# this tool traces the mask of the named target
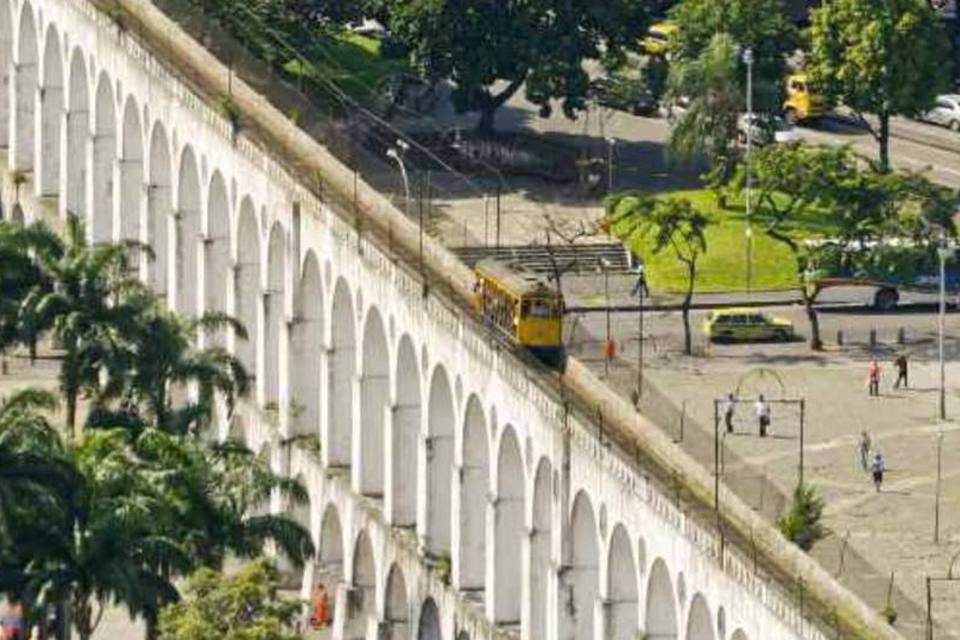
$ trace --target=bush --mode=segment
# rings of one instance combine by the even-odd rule
[[[824,502],[815,486],[805,484],[801,484],[794,490],[792,503],[789,511],[778,521],[777,525],[783,536],[808,553],[815,543],[825,537],[826,532],[820,521],[822,517],[824,506]]]

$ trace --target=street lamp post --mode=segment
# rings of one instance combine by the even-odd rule
[[[638,358],[637,365],[638,369],[637,378],[637,406],[639,409],[639,401],[642,396],[643,386],[643,375],[644,321],[644,301],[646,285],[644,280],[639,289],[638,320]],[[646,272],[642,272],[644,277]]]
[[[746,181],[746,221],[745,228],[746,250],[746,287],[748,294],[752,289],[752,229],[751,225],[752,203],[751,193],[752,189],[752,174],[751,161],[753,121],[752,96],[752,69],[754,61],[754,56],[751,48],[746,48],[743,53],[743,60],[747,68],[747,77],[746,100],[747,105],[746,134],[746,150],[745,159]]]
[[[608,179],[607,192],[611,193],[613,189],[614,177],[614,167],[613,162],[614,148],[616,144],[616,139],[612,137],[607,137],[606,140],[608,147]]]
[[[606,321],[604,349],[604,368],[605,378],[609,377],[609,367],[611,356],[611,311],[609,291],[609,262],[606,258],[599,260],[599,266],[602,271],[604,276],[605,308]]]
[[[405,152],[409,149],[409,145],[402,139],[398,139],[395,147],[389,148],[386,152],[387,157],[394,160],[398,164],[404,185],[405,193],[405,214],[408,218],[410,214],[411,201],[410,188],[408,175],[403,157]],[[424,273],[423,252],[423,207],[422,198],[420,198],[419,205],[419,267],[422,278]],[[426,287],[426,280],[424,279],[424,287]]]
[[[937,435],[937,471],[935,497],[935,511],[934,540],[935,545],[939,543],[940,513],[941,484],[942,472],[942,447],[944,432],[940,430]]]
[[[938,328],[939,374],[939,416],[941,420],[946,420],[945,366],[944,329],[946,304],[946,260],[953,254],[953,249],[948,246],[945,232],[941,245],[938,249],[939,265],[940,272]]]

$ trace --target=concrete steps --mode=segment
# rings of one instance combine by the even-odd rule
[[[629,272],[632,266],[628,253],[622,243],[599,243],[567,244],[547,246],[541,245],[508,246],[494,247],[472,246],[455,247],[451,249],[465,264],[472,267],[482,260],[493,259],[513,262],[533,272],[551,275],[554,269],[554,264],[565,273],[591,273],[600,271],[602,262],[606,261],[608,271],[612,274],[620,274]]]

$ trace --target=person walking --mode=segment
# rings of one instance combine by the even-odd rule
[[[899,389],[901,381],[902,381],[904,388],[908,388],[908,363],[906,354],[900,353],[895,360],[894,363],[897,369],[897,377],[893,387],[895,389]]]
[[[728,393],[722,404],[722,408],[726,430],[727,433],[733,433],[734,429],[733,424],[733,419],[736,402],[733,393]]]
[[[763,394],[760,394],[754,406],[755,415],[756,415],[758,423],[760,437],[766,437],[768,428],[770,424],[770,406],[765,400]]]
[[[881,486],[883,482],[885,469],[885,463],[881,453],[877,452],[875,455],[872,465],[872,472],[873,480],[877,492],[881,491]]]
[[[25,635],[26,629],[24,618],[22,604],[14,602],[9,605],[6,612],[0,619],[0,637],[3,640],[27,640]]]
[[[642,293],[643,297],[649,298],[649,291],[646,279],[644,263],[641,261],[636,263],[635,271],[637,275],[637,279],[632,291],[632,297],[636,297]]]
[[[870,437],[864,429],[861,433],[858,449],[860,463],[863,471],[868,472],[870,465],[870,456],[869,458],[871,443]]]
[[[875,358],[870,361],[868,368],[868,390],[870,396],[879,396],[880,372],[879,366]]]

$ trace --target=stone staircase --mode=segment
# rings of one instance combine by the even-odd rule
[[[604,262],[609,273],[620,274],[630,272],[632,265],[628,253],[622,243],[598,243],[543,245],[503,246],[499,247],[467,246],[450,248],[465,264],[472,267],[482,260],[495,259],[514,263],[530,271],[552,276],[555,266],[565,273],[592,273],[600,271]]]

